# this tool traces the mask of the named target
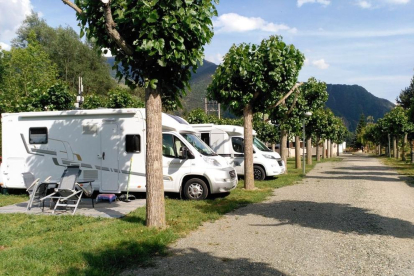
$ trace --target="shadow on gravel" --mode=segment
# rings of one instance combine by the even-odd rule
[[[237,259],[216,257],[193,248],[191,248],[184,250],[171,250],[170,253],[174,255],[172,259],[167,258],[162,260],[161,264],[158,266],[141,269],[134,271],[128,271],[121,274],[124,276],[141,275],[139,276],[152,275],[156,275],[181,276],[186,275],[199,276],[216,275],[261,276],[289,276],[282,272],[271,267],[268,264],[260,262],[252,262],[251,260],[244,258]]]
[[[410,222],[398,219],[385,217],[375,214],[369,213],[369,210],[355,207],[345,204],[321,203],[306,201],[281,201],[281,202],[257,204],[251,205],[247,208],[241,209],[237,215],[241,215],[254,214],[275,219],[282,221],[277,224],[266,224],[258,226],[279,226],[287,224],[296,224],[305,227],[331,231],[341,233],[355,233],[361,235],[377,235],[392,236],[398,238],[414,238],[414,225]]]
[[[357,171],[394,171],[394,169],[386,166],[352,166],[348,167],[335,167],[336,170],[340,170]]]
[[[396,172],[387,172],[371,171],[361,172],[363,171],[354,172],[356,171],[351,172],[337,171],[325,171],[320,174],[338,175],[344,175],[349,174],[347,173],[354,175],[371,176],[395,176],[399,174]]]
[[[372,181],[391,182],[401,182],[402,180],[398,178],[393,178],[377,176],[367,175],[366,176],[358,175],[354,176],[352,173],[351,175],[331,176],[324,177],[322,176],[306,176],[305,180],[308,179],[316,179],[321,180],[325,179],[340,180],[357,180],[355,181],[362,180]]]

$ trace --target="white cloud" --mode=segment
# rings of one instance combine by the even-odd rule
[[[387,5],[402,5],[407,4],[412,0],[376,0],[375,3],[375,7],[373,3],[375,1],[371,0],[357,0],[356,5],[364,9],[379,8],[383,7]]]
[[[30,0],[10,0],[12,1],[4,0],[0,0],[0,42],[5,43],[9,43],[9,41],[15,37],[15,33],[23,21],[26,17],[26,16],[30,14],[33,8],[31,4]]]
[[[228,13],[220,16],[215,20],[213,22],[216,32],[245,32],[257,30],[268,32],[272,32],[276,33],[282,31],[286,31],[292,33],[297,33],[297,28],[292,28],[284,24],[277,24],[270,22],[268,22],[259,17],[246,17],[233,13]]]
[[[5,43],[1,42],[0,43],[0,47],[2,50],[6,50],[9,51],[11,48],[11,46]]]
[[[357,5],[364,9],[368,9],[372,7],[372,4],[370,2],[366,1],[359,1],[358,0]]]
[[[329,0],[297,0],[297,6],[300,7],[305,4],[310,3],[317,3],[321,4],[325,6],[329,5],[331,1]]]
[[[207,56],[204,58],[208,61],[212,62],[216,64],[221,64],[223,61],[224,56],[222,54],[218,53],[214,55],[211,55]]]
[[[324,59],[318,59],[320,60],[316,60],[312,62],[312,66],[313,65],[318,68],[324,70],[328,68],[329,68],[330,65],[327,63],[326,63]]]

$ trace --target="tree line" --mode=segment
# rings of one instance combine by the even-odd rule
[[[191,76],[203,62],[204,45],[210,42],[213,36],[212,16],[217,16],[218,1],[190,0],[164,1],[125,1],[121,0],[91,1],[61,1],[74,10],[81,29],[81,36],[86,36],[86,42],[82,42],[67,28],[47,28],[40,18],[32,18],[34,23],[28,22],[19,30],[17,39],[11,51],[2,51],[0,70],[8,74],[1,74],[2,91],[9,97],[1,101],[2,112],[18,111],[23,102],[27,107],[25,100],[38,93],[46,93],[57,81],[72,93],[76,91],[78,75],[82,75],[87,80],[86,94],[91,93],[90,106],[98,107],[101,94],[106,98],[115,84],[103,73],[102,49],[109,49],[115,58],[116,77],[131,89],[125,92],[132,94],[145,90],[146,124],[146,185],[147,189],[146,222],[149,227],[166,227],[162,166],[162,133],[161,116],[162,110],[173,110],[181,107],[181,98],[186,94]],[[286,159],[286,145],[288,135],[300,136],[301,125],[305,123],[309,146],[313,136],[317,142],[324,140],[340,141],[345,131],[341,120],[333,116],[331,111],[321,108],[327,99],[326,84],[313,78],[304,83],[296,83],[305,59],[304,55],[292,45],[286,44],[280,36],[272,36],[257,45],[244,43],[232,46],[213,76],[213,81],[208,89],[208,98],[217,100],[237,115],[243,117],[245,137],[245,188],[253,189],[252,125],[255,114],[266,114],[267,120],[280,130],[282,158]],[[33,75],[17,70],[13,71],[12,61],[17,60],[11,58],[15,53],[23,53],[31,48],[38,61],[28,72],[37,72]],[[21,81],[8,84],[17,72]],[[44,104],[34,105],[34,109],[45,110]],[[76,54],[69,55],[67,51],[78,48]],[[311,117],[304,117],[305,112],[313,112]],[[82,71],[86,68],[92,69],[88,74]]]
[[[413,154],[414,131],[414,77],[413,77],[408,87],[404,88],[400,93],[396,100],[398,104],[396,107],[375,122],[369,115],[366,120],[364,115],[362,115],[357,128],[356,133],[357,142],[361,145],[365,146],[365,151],[370,151],[374,150],[378,155],[385,154],[389,157],[401,159],[405,161],[407,158],[408,147]],[[413,156],[411,153],[411,162],[414,163]]]

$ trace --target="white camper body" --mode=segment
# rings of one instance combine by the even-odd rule
[[[134,109],[108,109],[15,113],[2,113],[2,132],[3,158],[2,171],[4,188],[26,189],[22,176],[22,172],[32,172],[37,178],[44,179],[48,176],[58,180],[67,165],[79,165],[82,170],[81,179],[92,179],[93,189],[105,193],[120,193],[127,190],[128,175],[130,175],[129,191],[146,192],[146,173],[145,169],[146,151],[146,132],[145,109]],[[238,181],[234,169],[221,157],[216,154],[197,137],[192,127],[182,118],[162,113],[163,135],[163,167],[164,187],[166,192],[182,192],[187,197],[194,199],[206,198],[207,194],[227,192],[236,187]],[[184,151],[188,154],[186,159]]]
[[[216,152],[227,160],[229,164],[234,167],[238,175],[244,175],[244,128],[239,126],[227,125],[201,124],[192,124],[191,126],[200,133],[200,138]],[[285,165],[279,154],[268,149],[256,136],[256,133],[253,129],[253,147],[254,153],[253,157],[254,169],[254,178],[261,180],[267,177],[279,175],[285,172]]]

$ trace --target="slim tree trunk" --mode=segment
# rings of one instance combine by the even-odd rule
[[[276,151],[276,147],[275,143],[272,143],[272,151],[275,152]]]
[[[244,109],[243,113],[244,117],[244,174],[244,188],[247,190],[252,190],[255,186],[254,182],[253,165],[253,141],[252,128],[253,112],[251,104],[248,104]]]
[[[337,156],[341,155],[340,154],[340,151],[339,144],[337,144]]]
[[[333,145],[334,143],[330,140],[329,139],[330,147],[329,154],[330,152],[329,158],[332,158],[334,154],[333,151]]]
[[[322,159],[326,159],[327,142],[327,140],[324,139],[323,141],[322,150]]]
[[[295,167],[296,169],[300,169],[301,167],[301,161],[300,144],[300,138],[299,136],[295,136]]]
[[[405,149],[407,142],[408,138],[408,134],[404,134],[404,136],[402,146],[402,160],[405,161],[406,161],[406,154]]]
[[[280,154],[283,161],[284,161],[285,165],[286,168],[285,173],[287,173],[287,131],[283,130],[281,130],[281,135],[280,150]]]
[[[397,158],[397,144],[396,137],[393,137],[393,157],[396,158]]]
[[[327,158],[331,158],[331,142],[329,138],[327,141]]]
[[[162,159],[162,105],[160,91],[159,87],[155,89],[146,88],[146,168],[146,200],[146,225],[149,227],[163,228],[166,226],[165,213],[164,190]]]
[[[308,165],[312,165],[312,152],[311,137],[310,137],[306,139],[306,154],[307,152],[306,156],[307,158],[306,162]]]
[[[318,163],[321,159],[320,154],[320,140],[321,140],[319,136],[317,139],[316,154],[316,160]]]

